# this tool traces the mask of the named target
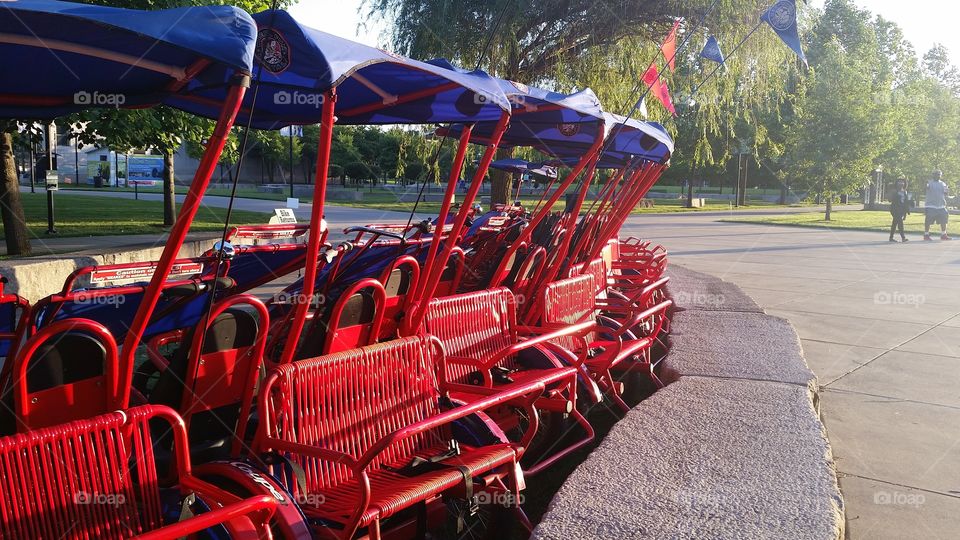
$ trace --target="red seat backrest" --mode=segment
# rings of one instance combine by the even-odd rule
[[[542,304],[543,321],[545,325],[572,324],[593,320],[596,316],[596,304],[595,277],[586,273],[578,276],[567,278],[550,283],[545,289],[540,300]],[[573,349],[577,349],[577,342],[571,338],[565,337],[554,341],[559,345]],[[586,336],[588,342],[596,339],[595,332]]]
[[[90,417],[118,409],[122,406],[122,396],[117,384],[125,370],[119,363],[117,346],[111,334],[102,324],[85,319],[68,319],[48,325],[24,344],[13,361],[12,378],[14,405],[18,431],[25,431]],[[48,384],[43,388],[31,388],[30,383],[33,374],[43,373],[38,367],[43,362],[50,368]]]
[[[442,348],[436,340],[427,336],[402,339],[311,359],[301,360],[274,368],[266,381],[261,398],[261,408],[266,416],[261,426],[266,436],[291,442],[338,451],[359,458],[383,437],[397,430],[440,413],[437,367],[442,360]],[[370,465],[375,469],[386,463],[405,463],[419,451],[451,439],[445,427],[398,441],[377,457]],[[306,473],[307,490],[311,493],[336,486],[351,479],[353,475],[350,467],[303,456],[294,456]]]
[[[188,428],[194,414],[211,411],[234,404],[240,410],[236,426],[223,426],[232,428],[234,435],[234,450],[239,452],[239,445],[243,441],[248,417],[252,407],[255,388],[264,354],[269,317],[266,306],[258,298],[245,294],[232,296],[216,304],[210,314],[209,320],[213,325],[228,309],[240,306],[250,306],[257,314],[256,335],[240,336],[241,346],[221,348],[205,341],[201,348],[201,340],[210,338],[199,331],[194,333],[183,385],[185,389],[179,410]],[[246,332],[252,329],[242,328]]]
[[[380,341],[396,337],[400,318],[408,311],[411,293],[416,290],[420,277],[420,267],[416,259],[408,255],[396,259],[392,264],[387,267],[381,275],[380,279],[386,294],[383,310],[383,319],[378,337]]]
[[[483,360],[517,343],[516,320],[516,298],[508,288],[492,289],[434,299],[430,302],[425,320],[425,331],[438,338],[443,344],[446,354],[451,357],[464,357]],[[451,382],[465,383],[470,370],[462,366],[450,366],[448,371]],[[506,367],[514,368],[514,359],[508,358]]]
[[[185,432],[175,413],[166,407],[146,406],[11,436],[0,439],[0,538],[121,539],[157,529],[164,524],[149,420],[161,417],[169,423],[178,445],[185,443]]]

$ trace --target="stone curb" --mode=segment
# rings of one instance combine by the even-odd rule
[[[819,416],[816,378],[806,365],[796,332],[787,320],[766,315],[740,288],[716,278],[671,265],[669,291],[676,304],[665,366],[675,381],[638,405],[613,427],[601,444],[577,467],[557,493],[531,538],[546,540],[577,538],[748,538],[836,540],[844,536],[844,510],[829,442]]]
[[[0,263],[0,274],[7,278],[8,282],[4,289],[5,293],[14,293],[22,296],[32,303],[61,290],[68,275],[78,268],[95,265],[116,264],[132,262],[153,261],[159,259],[164,247],[162,241],[157,247],[137,248],[125,247],[117,251],[90,250],[61,255],[56,255],[7,260]],[[195,257],[212,248],[216,239],[212,238],[191,239],[185,242],[179,254],[181,258]]]

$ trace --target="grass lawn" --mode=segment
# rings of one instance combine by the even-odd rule
[[[413,202],[400,202],[391,191],[379,190],[363,190],[363,201],[339,201],[332,200],[327,203],[333,205],[403,212],[410,212],[413,207]],[[653,208],[637,208],[633,210],[632,214],[669,213],[699,211],[720,211],[735,210],[730,201],[712,199],[708,199],[705,208],[690,209],[685,207],[686,199],[655,199]],[[441,204],[437,202],[421,202],[418,206],[418,213],[429,214],[435,214],[439,212]],[[532,210],[540,201],[540,197],[522,197],[521,201],[525,207]],[[767,208],[778,206],[772,203],[751,201],[745,209],[762,207]],[[590,207],[592,200],[585,201],[585,210]],[[554,208],[560,208],[562,204],[562,198]],[[458,198],[462,198],[462,192],[457,192]]]
[[[238,188],[237,193],[237,197],[244,198],[269,200],[286,201],[288,193],[271,193],[261,192],[255,189],[243,188]],[[87,185],[77,187],[61,184],[60,189],[65,190],[120,192],[135,193],[135,188],[117,187],[112,187],[97,188]],[[210,188],[204,193],[207,195],[228,197],[231,193],[230,188]],[[152,187],[144,186],[136,189],[140,193],[161,193],[161,187]],[[176,186],[176,194],[186,194],[189,189],[185,186]],[[300,197],[301,202],[309,203],[311,198]]]
[[[164,232],[162,203],[155,201],[142,201],[111,198],[87,197],[55,197],[55,223],[59,237],[155,234]],[[45,237],[47,228],[46,194],[21,193],[28,228],[35,237]],[[225,209],[201,207],[191,228],[194,232],[222,230]],[[231,224],[247,224],[266,223],[270,215],[236,210],[232,213]]]
[[[833,212],[831,222],[825,222],[823,213],[809,213],[775,216],[729,218],[722,221],[734,222],[759,223],[774,225],[872,231],[878,231],[888,232],[891,222],[891,215],[884,211],[840,211]],[[908,233],[923,233],[924,217],[922,210],[906,217],[905,228]],[[952,215],[948,230],[951,234],[960,235],[960,217]],[[939,233],[939,227],[935,225],[933,231]]]

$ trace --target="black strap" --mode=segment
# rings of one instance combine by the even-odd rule
[[[267,465],[280,465],[287,469],[287,472],[293,475],[300,495],[307,495],[305,471],[301,466],[280,453],[274,452],[268,452],[261,456],[263,463]]]
[[[443,463],[444,460],[461,455],[461,450],[459,444],[456,440],[451,440],[447,451],[427,458],[415,457],[405,466],[401,468],[395,468],[385,467],[386,469],[408,477],[416,476],[428,472],[451,468],[458,470],[464,481],[465,497],[470,515],[474,515],[479,509],[478,499],[474,495],[474,488],[472,472],[470,468],[463,465],[459,465]],[[462,531],[465,526],[464,515],[458,515],[458,533]]]

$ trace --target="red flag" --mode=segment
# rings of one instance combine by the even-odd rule
[[[680,19],[677,19],[671,31],[664,42],[661,46],[660,49],[668,65],[671,72],[675,71],[675,60],[677,45],[677,32],[680,25]]]
[[[649,94],[653,96],[671,113],[676,117],[676,111],[671,98],[669,90],[665,82],[660,79],[660,75],[656,66],[651,66],[643,76],[643,81],[649,88]]]
[[[657,97],[664,106],[673,116],[678,116],[675,108],[667,85],[665,82],[661,82],[659,85]]]

